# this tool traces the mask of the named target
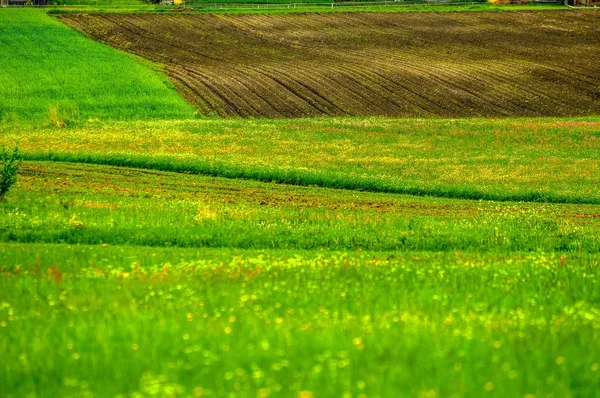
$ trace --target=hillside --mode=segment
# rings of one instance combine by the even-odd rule
[[[0,139],[0,146],[18,142],[27,159],[90,163],[180,172],[347,189],[474,199],[541,201],[598,204],[600,200],[597,177],[600,173],[600,138],[598,117],[589,117],[581,120],[519,119],[418,120],[371,118],[336,118],[277,120],[206,120],[96,123],[67,129],[7,129]]]

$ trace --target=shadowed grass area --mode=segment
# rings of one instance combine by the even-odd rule
[[[74,124],[93,118],[122,120],[127,119],[191,118],[194,111],[177,93],[164,75],[154,70],[150,66],[106,46],[88,39],[49,16],[43,10],[21,9],[2,9],[0,13],[0,53],[3,59],[0,71],[0,121],[20,121],[25,123]]]
[[[27,159],[64,161],[134,167],[170,171],[348,189],[460,198],[573,203],[600,203],[597,175],[600,175],[600,125],[596,117],[581,119],[483,119],[443,120],[363,118],[273,120],[213,120],[110,123],[63,129],[8,128],[0,138],[0,145],[13,146],[18,144]]]

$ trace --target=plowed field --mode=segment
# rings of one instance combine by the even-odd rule
[[[442,116],[449,117],[488,116],[562,116],[600,114],[600,14],[592,12],[549,11],[545,12],[457,13],[396,14],[392,13],[362,13],[271,15],[60,15],[61,20],[102,42],[161,64],[182,94],[204,114],[240,117],[300,117],[332,115]]]

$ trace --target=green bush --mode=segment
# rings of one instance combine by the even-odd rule
[[[0,171],[0,200],[2,200],[11,187],[17,180],[17,175],[22,159],[17,146],[13,151],[9,153],[4,147],[0,152],[0,161],[2,164],[2,168]]]

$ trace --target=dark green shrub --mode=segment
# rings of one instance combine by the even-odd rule
[[[0,152],[0,163],[2,163],[2,167],[0,171],[0,200],[2,200],[11,187],[17,180],[17,173],[21,163],[22,158],[17,147],[11,152],[6,151],[4,147]]]

